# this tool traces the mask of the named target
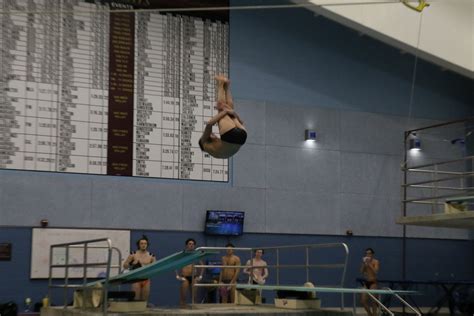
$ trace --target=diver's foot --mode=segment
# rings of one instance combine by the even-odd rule
[[[223,75],[216,75],[215,78],[215,80],[219,81],[217,82],[222,82],[224,84],[229,84],[230,82],[230,80],[226,77]]]

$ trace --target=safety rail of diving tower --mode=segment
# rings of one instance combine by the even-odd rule
[[[68,294],[68,289],[84,289],[89,288],[87,285],[87,268],[96,268],[105,267],[106,269],[103,286],[100,290],[102,291],[102,304],[103,314],[107,316],[107,310],[108,290],[110,274],[110,269],[118,269],[119,275],[122,271],[122,255],[120,250],[116,247],[112,247],[112,241],[108,238],[100,238],[102,239],[97,239],[50,245],[49,263],[48,294],[49,302],[52,303],[52,288],[64,288],[64,308],[67,308]],[[107,261],[101,262],[88,262],[88,249],[103,249],[107,251]],[[69,282],[71,277],[69,273],[69,268],[82,268],[82,284],[70,284]],[[70,253],[70,248],[74,249],[83,248],[83,263],[69,263]],[[53,251],[58,248],[65,248],[65,264],[53,264]],[[64,268],[64,284],[53,284],[53,278],[59,278],[53,275],[53,270],[58,268]],[[112,251],[116,251],[118,255],[118,265],[112,265]],[[89,244],[103,243],[107,244],[103,246],[95,246]],[[84,303],[82,307],[86,307]]]
[[[404,173],[404,182],[402,183],[403,193],[403,216],[407,216],[409,203],[416,204],[426,204],[431,206],[431,214],[442,213],[443,211],[440,207],[444,206],[446,201],[452,198],[474,195],[474,189],[470,184],[474,178],[474,172],[469,170],[459,171],[450,171],[449,167],[460,163],[474,165],[474,156],[467,156],[463,158],[433,163],[413,166],[401,168]],[[431,179],[420,181],[408,181],[407,179],[409,174],[414,174],[416,173],[429,175]],[[427,195],[426,192],[409,194],[408,189],[412,189],[431,190]],[[451,182],[451,185],[440,185],[444,182]],[[446,171],[441,168],[446,166]],[[457,185],[453,183],[459,181]]]
[[[275,268],[277,272],[276,277],[276,281],[277,285],[280,285],[280,270],[290,268],[304,268],[306,271],[306,282],[310,282],[309,277],[309,273],[310,269],[315,268],[333,269],[334,268],[342,268],[342,272],[340,281],[337,286],[343,288],[348,265],[349,249],[346,243],[327,243],[323,244],[314,244],[292,245],[269,247],[255,247],[251,248],[245,247],[236,247],[231,249],[238,251],[249,251],[251,260],[253,257],[255,250],[272,251],[276,252],[276,265],[267,265],[266,268]],[[344,258],[342,263],[326,264],[310,264],[309,249],[334,248],[340,248],[344,250]],[[280,250],[297,249],[304,249],[305,253],[305,264],[280,264]],[[193,265],[192,274],[192,278],[194,279],[196,269],[199,268],[203,269],[208,268],[249,268],[250,270],[257,267],[243,265],[239,266],[211,265]],[[225,286],[222,284],[193,284],[191,287],[192,304],[194,305],[194,295],[195,287],[208,287]],[[200,247],[195,250],[218,250],[225,251],[228,247]],[[344,309],[344,294],[341,292],[341,309]]]

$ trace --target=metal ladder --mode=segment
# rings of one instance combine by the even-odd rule
[[[64,308],[67,308],[68,296],[68,289],[91,289],[91,287],[87,285],[87,268],[97,268],[104,267],[106,268],[104,285],[101,289],[102,293],[102,305],[103,315],[107,315],[108,288],[109,286],[110,270],[113,268],[118,268],[118,273],[121,273],[122,269],[121,267],[122,257],[121,251],[116,247],[112,247],[112,241],[108,238],[104,238],[100,239],[97,239],[50,245],[49,263],[48,294],[49,302],[52,303],[52,288],[63,288]],[[89,263],[88,249],[103,249],[107,251],[107,261]],[[78,277],[82,280],[82,284],[70,284],[70,277],[69,268],[82,268],[82,277]],[[83,263],[69,263],[71,247],[73,249],[83,249]],[[53,264],[53,256],[54,250],[59,248],[65,248],[65,259],[64,264]],[[53,284],[53,278],[59,278],[53,275],[53,269],[57,269],[59,268],[64,269],[64,284]],[[112,251],[116,251],[118,255],[118,265],[112,265]],[[99,243],[107,243],[103,246],[89,244],[96,244]],[[82,307],[86,307],[84,303]]]

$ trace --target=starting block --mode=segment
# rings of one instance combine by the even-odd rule
[[[251,289],[244,289],[242,290],[236,290],[235,293],[235,297],[234,301],[236,305],[257,305],[262,304],[261,290]]]

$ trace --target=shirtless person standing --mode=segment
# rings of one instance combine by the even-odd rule
[[[240,269],[241,268],[222,268],[219,278],[219,284],[223,283],[230,284],[236,284]],[[227,248],[226,255],[222,257],[222,266],[240,266],[241,264],[240,258],[232,253],[234,252],[233,248],[235,248],[233,244],[229,243],[225,246]],[[228,287],[221,287],[219,290],[222,303],[229,303],[229,293],[230,295],[230,303],[234,303],[235,286],[230,286]]]
[[[152,263],[156,260],[154,255],[147,250],[149,242],[147,237],[144,235],[136,242],[138,250],[131,253],[122,265],[126,269],[133,270]],[[150,290],[150,280],[148,279],[142,281],[136,282],[132,284],[132,289],[135,293],[135,300],[148,301]]]
[[[195,277],[193,281],[192,277],[193,269],[193,264],[191,264],[186,266],[181,269],[180,273],[176,273],[176,278],[180,281],[182,281],[180,288],[180,306],[185,308],[186,304],[186,299],[187,293],[190,287],[191,286],[200,281],[201,281],[202,277],[204,271],[203,268],[199,269],[199,273]],[[185,241],[185,251],[189,251],[191,252],[195,250],[196,242],[194,239],[190,238]],[[200,261],[199,265],[203,265],[203,261]]]
[[[360,271],[364,276],[364,287],[368,289],[377,289],[377,273],[378,275],[380,265],[378,260],[374,258],[374,250],[371,248],[367,248],[365,252],[365,257],[363,257],[363,262],[361,266]],[[368,316],[377,316],[377,306],[376,302],[369,302],[367,294],[363,293],[361,296],[361,302],[367,312]]]

